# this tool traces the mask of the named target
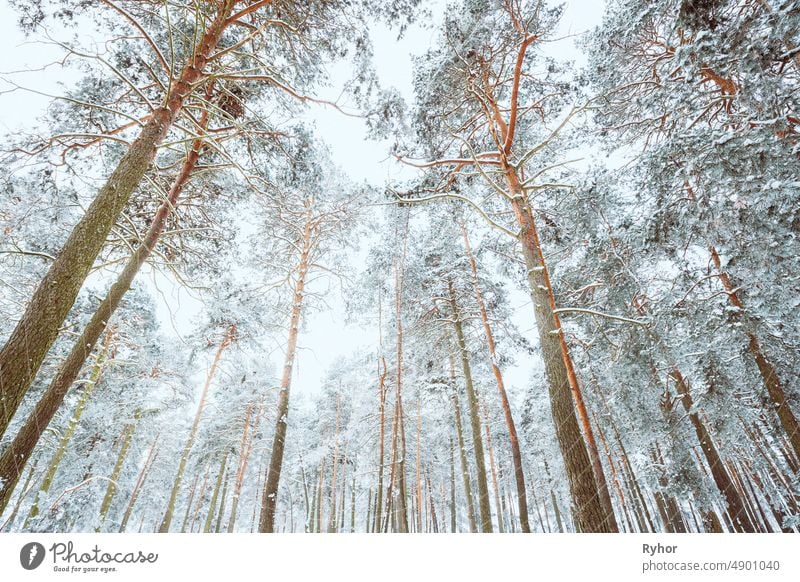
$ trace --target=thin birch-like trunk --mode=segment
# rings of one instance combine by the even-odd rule
[[[108,331],[102,350],[97,354],[88,378],[83,384],[83,388],[74,412],[68,423],[45,473],[41,486],[35,497],[27,518],[23,527],[27,530],[31,520],[39,515],[39,504],[42,498],[48,493],[60,465],[66,453],[68,447],[76,431],[85,408],[99,381],[110,351],[113,331]]]
[[[186,467],[199,427],[200,422],[209,390],[219,365],[224,350],[234,341],[236,326],[232,324],[227,328],[224,338],[219,345],[207,376],[189,434],[182,452],[165,513],[158,528],[159,533],[168,533],[170,528],[181,484]]]
[[[476,465],[476,479],[478,487],[478,503],[480,512],[481,532],[486,533],[491,533],[493,529],[491,517],[490,501],[485,463],[483,443],[481,432],[479,404],[472,376],[468,350],[463,329],[463,323],[452,280],[448,284],[450,304],[453,317],[453,324],[466,387],[468,409],[471,428],[473,449]]]
[[[102,502],[100,512],[99,523],[95,531],[99,532],[101,530],[112,502],[118,489],[117,483],[133,439],[134,434],[142,413],[141,409],[137,409],[134,414],[134,418],[133,422],[125,426],[121,439],[120,451],[110,477],[106,493]]]

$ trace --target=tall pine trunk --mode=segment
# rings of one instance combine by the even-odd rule
[[[149,258],[164,229],[168,218],[195,169],[204,143],[202,139],[196,139],[169,191],[166,199],[159,207],[141,243],[129,258],[124,268],[93,315],[21,429],[0,457],[0,505],[1,512],[35,446],[60,406],[83,366],[145,261]],[[201,118],[201,127],[207,127],[208,115],[205,111]]]
[[[134,414],[133,421],[125,426],[121,439],[120,450],[110,476],[108,486],[103,500],[101,505],[98,525],[95,531],[99,532],[102,528],[113,500],[118,489],[118,481],[131,444],[132,443],[134,434],[142,413],[141,409],[137,409]]]
[[[350,533],[355,533],[356,507],[356,475],[354,471],[352,478],[351,487],[351,500],[350,498],[351,506]]]
[[[259,408],[251,427],[251,422],[253,406],[250,402],[246,411],[238,462],[237,469],[234,479],[230,514],[227,529],[228,533],[234,532],[235,525],[238,515],[238,509],[241,493],[257,431],[263,411],[263,403]],[[261,480],[261,471],[259,468],[258,479]]]
[[[199,471],[195,476],[194,480],[190,489],[190,493],[187,501],[185,515],[180,529],[180,533],[185,533],[192,507],[192,504],[197,491],[197,487],[200,476]],[[208,468],[206,471],[202,487],[205,487],[208,474]]]
[[[149,451],[145,462],[140,471],[120,523],[119,533],[124,532],[139,495],[145,483],[158,454],[158,448],[159,438],[157,434]]]
[[[532,211],[515,169],[508,165],[506,172],[515,217],[521,230],[519,236],[526,265],[540,343],[549,390],[551,407],[557,437],[564,461],[575,512],[576,525],[581,532],[617,532],[618,528],[597,447],[565,337],[556,308],[555,299]]]
[[[426,468],[425,477],[429,502],[430,519],[432,531],[434,533],[439,533],[439,524],[435,506],[433,491],[428,470]]]
[[[498,524],[498,533],[505,533],[503,510],[500,497],[501,494],[498,483],[498,475],[497,466],[495,462],[494,450],[492,444],[488,413],[485,402],[483,406],[484,428],[489,459],[493,490],[495,499],[495,509],[497,514]]]
[[[338,455],[339,449],[339,434],[340,412],[340,395],[337,393],[337,408],[335,424],[334,447],[332,470],[332,475],[330,509],[329,521],[327,530],[329,534],[337,532],[337,505],[336,494],[337,472],[339,461]],[[341,507],[341,511],[344,512],[344,507]]]
[[[26,530],[31,519],[36,517],[39,513],[39,505],[41,498],[47,494],[74,435],[86,406],[90,398],[98,384],[109,354],[113,333],[109,329],[102,349],[97,355],[88,378],[84,385],[76,407],[61,438],[54,454],[50,462],[39,490],[36,495],[24,525]]]
[[[229,451],[226,450],[223,457],[209,504],[209,509],[204,523],[203,532],[209,534],[212,530],[213,521],[217,511],[217,503],[219,496],[226,474],[226,467]]]
[[[378,466],[377,489],[375,501],[375,513],[373,517],[374,521],[373,531],[380,533],[383,513],[383,488],[385,445],[385,419],[386,397],[387,388],[386,384],[387,368],[385,359],[382,355],[379,361],[379,424],[378,447]]]
[[[509,402],[502,373],[499,367],[494,336],[489,321],[488,314],[479,283],[476,262],[472,252],[466,228],[462,221],[461,226],[465,247],[471,268],[473,284],[477,303],[480,311],[491,361],[491,365],[500,397],[507,429],[509,436],[517,495],[520,524],[523,533],[530,533],[526,486],[518,435]]]
[[[456,491],[454,447],[452,437],[450,437],[450,533],[456,533],[457,520],[456,509]]]
[[[754,360],[765,386],[774,410],[788,438],[797,460],[800,460],[800,423],[789,405],[784,387],[774,365],[764,351],[754,329],[748,326],[744,329],[748,343],[747,348]],[[721,260],[718,250],[713,244],[709,244],[708,249],[713,263],[731,305],[741,311],[746,312],[738,287],[734,283],[729,273],[723,269]],[[687,179],[684,184],[688,197],[692,200],[696,200],[695,190]]]
[[[397,523],[397,531],[404,533],[409,533],[405,472],[406,443],[404,429],[404,415],[402,401],[403,371],[403,350],[404,332],[402,320],[402,267],[395,263],[395,300],[396,322],[396,394],[394,420],[396,427],[396,432],[395,436],[398,441],[394,451],[398,456],[396,470],[392,469],[397,482],[395,486],[396,503],[394,503],[394,513]],[[405,257],[405,238],[404,240],[403,260]]]
[[[678,393],[683,406],[687,413],[711,472],[712,478],[728,504],[728,511],[733,521],[733,526],[736,531],[751,533],[757,531],[746,510],[742,498],[738,491],[728,470],[723,462],[715,444],[705,424],[693,407],[693,399],[691,395],[689,385],[679,370],[675,368],[669,374],[676,383]]]
[[[310,213],[304,225],[302,247],[297,270],[289,328],[289,332],[277,408],[276,424],[269,467],[262,500],[259,522],[259,532],[273,534],[275,526],[275,513],[286,438],[290,391],[293,367],[297,347],[298,333],[303,307],[305,281],[310,265],[310,256],[312,248],[312,224]]]
[[[628,488],[635,493],[636,499],[641,508],[641,512],[647,523],[648,530],[643,529],[642,531],[656,532],[655,526],[638,480],[631,464],[624,444],[607,399],[596,378],[592,374],[592,382],[595,389],[595,393],[602,404],[607,418],[615,437],[622,467],[623,476],[628,484]]]
[[[228,470],[225,475],[221,494],[220,507],[217,516],[213,532],[218,533],[222,532],[223,519],[225,515],[228,488],[231,474],[231,470]]]
[[[416,467],[416,479],[417,483],[416,494],[417,501],[416,524],[416,530],[418,533],[422,531],[423,525],[422,513],[424,505],[422,497],[421,453],[421,400],[418,394],[417,426]]]
[[[322,458],[318,472],[319,478],[316,493],[316,504],[315,502],[316,510],[316,526],[314,531],[318,533],[322,532],[323,497],[324,485],[324,481],[326,457]]]
[[[463,329],[463,324],[452,281],[448,281],[448,287],[450,298],[450,304],[453,316],[453,322],[465,383],[476,467],[480,514],[481,518],[481,531],[486,534],[493,531],[490,503],[482,437],[481,433],[479,404],[472,377],[469,354]]]
[[[38,286],[18,323],[0,353],[0,437],[4,434],[23,397],[32,383],[50,347],[55,339],[111,229],[153,160],[157,149],[180,112],[187,98],[204,78],[204,70],[226,27],[230,24],[227,20],[236,0],[220,1],[216,16],[204,33],[178,78],[171,84],[164,104],[153,113],[94,199],[85,214],[73,229],[68,239]]]
[[[472,493],[466,449],[465,440],[463,434],[463,428],[460,403],[455,385],[453,386],[454,392],[452,398],[454,409],[455,426],[456,430],[462,473],[462,477],[464,492],[467,504],[468,517],[470,532],[474,533],[478,532],[477,522]]]
[[[755,361],[775,411],[788,438],[797,459],[800,460],[800,423],[791,408],[787,399],[785,390],[774,366],[764,352],[754,331],[748,330],[746,334],[748,341],[748,350],[753,357]],[[720,257],[715,247],[709,246],[711,257],[730,302],[735,307],[744,310],[744,306],[740,298],[735,285],[727,272],[723,270]]]

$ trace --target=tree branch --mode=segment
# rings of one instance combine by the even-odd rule
[[[517,234],[496,222],[491,218],[485,210],[472,200],[467,197],[451,193],[444,193],[418,198],[406,198],[402,196],[397,192],[390,188],[386,189],[393,194],[398,202],[409,203],[423,203],[438,200],[448,199],[461,201],[466,203],[478,212],[485,221],[492,227],[515,239],[518,238]]]
[[[143,36],[145,40],[153,50],[157,58],[161,64],[168,77],[171,78],[171,69],[165,58],[152,38],[144,29],[133,16],[122,8],[118,6],[110,0],[103,0],[101,1],[119,13],[133,25]]]
[[[234,23],[242,18],[248,14],[253,12],[266,5],[271,3],[273,0],[259,0],[229,17],[225,22],[226,26]]]
[[[523,40],[518,53],[514,71],[514,77],[511,95],[511,110],[508,125],[508,129],[503,149],[506,155],[510,154],[514,136],[518,112],[518,96],[523,62],[528,46],[539,37],[536,35],[530,35]]]
[[[579,308],[561,308],[553,310],[555,314],[573,313],[579,313],[592,315],[633,324],[640,325],[644,327],[650,327],[650,321],[645,319],[638,320],[610,314],[603,313],[595,310]]]

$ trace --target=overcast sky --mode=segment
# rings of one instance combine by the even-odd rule
[[[24,39],[15,26],[16,15],[5,0],[0,0],[0,54],[4,55],[0,76],[0,132],[30,127],[51,101],[48,97],[27,91],[8,91],[11,87],[5,80],[48,94],[62,94],[60,83],[68,85],[73,78],[69,72],[54,63],[59,52],[35,39]],[[309,110],[308,117],[317,127],[319,137],[329,145],[334,161],[355,181],[367,181],[377,186],[395,182],[409,173],[408,169],[387,158],[388,144],[378,144],[366,140],[363,122],[328,108],[316,106]],[[337,358],[351,354],[360,347],[375,344],[375,333],[345,325],[340,297],[330,297],[331,309],[311,316],[306,322],[300,337],[301,350],[297,360],[294,383],[296,392],[309,393],[317,391],[326,370]],[[403,38],[397,42],[396,34],[381,27],[371,30],[375,53],[375,66],[383,87],[395,87],[408,101],[412,100],[412,56],[424,53],[434,40],[436,33],[435,23],[440,21],[445,6],[443,2],[427,3],[434,16],[425,26],[415,25],[409,28]],[[176,339],[190,331],[195,317],[203,306],[187,292],[164,277],[154,277],[150,270],[141,276],[153,290],[158,306],[163,333]],[[542,50],[560,59],[583,62],[575,47],[575,36],[599,24],[604,4],[603,0],[572,0],[567,3],[559,35],[567,38],[545,45]],[[520,291],[512,295],[519,318],[518,326],[534,342],[533,315],[527,295]],[[528,381],[531,362],[522,361],[507,373],[509,384],[520,388]],[[347,75],[347,65],[341,64],[330,71],[335,78]],[[329,97],[339,92],[335,87],[320,97]],[[8,74],[20,70],[33,70],[25,74]],[[273,363],[278,363],[281,355],[273,353]]]
[[[387,157],[388,143],[378,148],[374,142],[365,140],[363,124],[359,120],[343,116],[334,110],[317,107],[310,111],[321,136],[330,146],[334,160],[355,180],[365,179],[378,186],[397,181],[398,177],[410,175],[408,168]],[[348,355],[360,345],[370,343],[375,333],[370,334],[366,343],[364,330],[344,326],[342,317],[331,311],[312,316],[300,339],[305,351],[299,358],[298,385],[307,390],[314,390],[329,364],[341,355]],[[380,28],[373,31],[376,70],[383,86],[396,88],[410,103],[413,99],[413,80],[412,57],[423,54],[436,40],[436,26],[412,26],[400,41],[396,41],[396,34]],[[545,44],[541,50],[556,58],[576,62],[576,67],[583,64],[582,56],[575,47],[576,35],[600,25],[605,0],[574,0],[567,2],[558,37],[565,37],[561,41]],[[521,290],[511,295],[518,318],[517,325],[535,343],[535,333],[533,313],[528,294]],[[530,378],[529,368],[532,362],[521,359],[513,369],[505,372],[509,386],[523,387]],[[427,3],[434,16],[432,22],[439,22],[446,6],[443,2]],[[333,307],[341,307],[341,302],[337,302]]]

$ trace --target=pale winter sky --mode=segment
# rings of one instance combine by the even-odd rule
[[[0,0],[0,52],[4,57],[0,70],[0,132],[29,127],[48,105],[50,98],[28,91],[12,91],[7,80],[36,91],[53,95],[64,93],[60,84],[70,85],[70,73],[53,63],[60,52],[32,38],[26,40],[16,28],[16,15],[5,0]],[[409,169],[387,158],[388,143],[380,144],[366,140],[362,121],[323,107],[311,107],[307,117],[316,125],[319,137],[329,145],[334,161],[355,181],[367,181],[377,186],[395,182],[409,176]],[[300,336],[301,351],[298,356],[294,380],[295,392],[305,394],[316,392],[327,369],[338,357],[350,355],[361,346],[374,345],[377,338],[374,331],[345,325],[341,298],[337,295],[328,300],[332,309],[312,315],[306,322]],[[397,41],[396,34],[381,27],[372,30],[376,69],[383,87],[395,87],[410,103],[412,99],[412,56],[424,53],[436,37],[436,26],[446,6],[440,1],[427,3],[434,16],[426,26],[415,25],[409,28],[401,40]],[[155,277],[150,270],[140,275],[140,279],[148,281],[158,303],[163,333],[177,339],[191,330],[193,320],[203,306],[185,290],[163,276]],[[564,39],[545,45],[542,50],[559,59],[576,61],[578,67],[583,63],[575,46],[576,36],[599,24],[605,2],[601,0],[569,0],[566,4],[559,35]],[[518,317],[517,325],[534,342],[532,309],[527,295],[521,291],[512,295]],[[515,368],[507,372],[509,384],[520,389],[529,381],[531,361],[520,360]],[[347,66],[343,63],[331,71],[333,77],[348,75]],[[273,353],[273,363],[279,364],[280,353]],[[333,87],[326,98],[339,92]],[[33,69],[32,73],[9,73]]]

